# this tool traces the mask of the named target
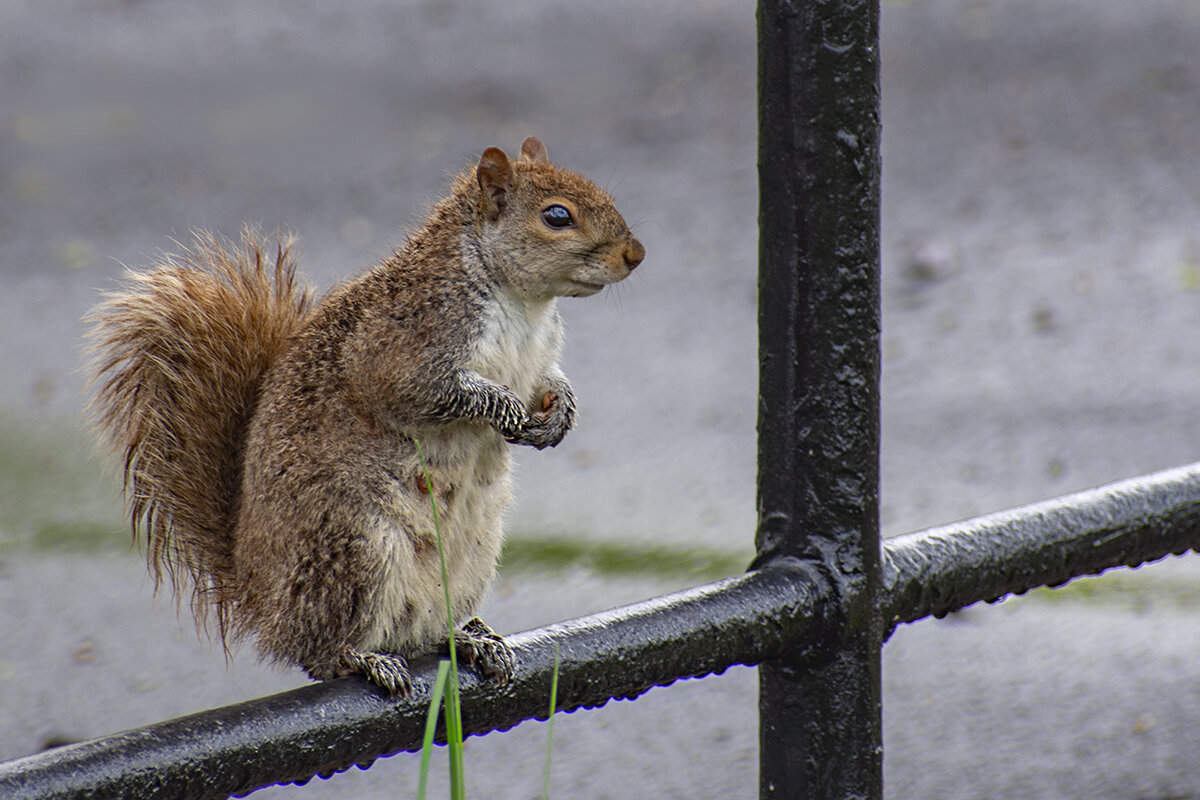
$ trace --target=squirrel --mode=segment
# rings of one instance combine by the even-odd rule
[[[374,268],[318,300],[297,276],[290,236],[269,244],[247,227],[239,244],[199,231],[194,244],[143,272],[128,271],[126,287],[109,295],[90,315],[95,393],[90,411],[106,443],[123,459],[125,493],[135,544],[142,533],[156,588],[166,577],[177,600],[189,588],[198,630],[214,621],[224,646],[249,637],[266,660],[300,667],[318,681],[358,672],[394,696],[412,690],[407,659],[445,647],[449,635],[438,543],[439,528],[448,572],[456,652],[487,677],[504,684],[515,671],[511,647],[472,614],[496,572],[502,541],[502,516],[510,500],[509,444],[555,447],[576,422],[576,396],[557,363],[564,336],[555,298],[589,296],[630,275],[646,254],[606,193],[584,177],[552,165],[542,142],[530,136],[515,160],[494,146],[454,179],[451,190],[400,248]]]

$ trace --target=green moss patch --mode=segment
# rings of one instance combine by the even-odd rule
[[[0,411],[0,547],[27,546],[38,548],[90,549],[128,546],[127,525],[123,522],[119,488],[112,474],[92,452],[91,444],[73,422],[25,418],[6,409]]]
[[[1031,601],[1052,603],[1073,602],[1114,605],[1137,610],[1148,610],[1158,603],[1179,607],[1200,607],[1200,580],[1192,580],[1178,574],[1160,574],[1152,567],[1137,570],[1117,569],[1098,576],[1082,577],[1056,588],[1043,588],[1032,591],[1025,597]]]
[[[545,537],[513,535],[506,543],[501,562],[503,571],[554,571],[575,568],[585,568],[601,574],[617,576],[656,576],[693,577],[698,581],[712,580],[744,572],[752,555],[705,548],[654,546],[609,542],[595,542],[563,536]]]

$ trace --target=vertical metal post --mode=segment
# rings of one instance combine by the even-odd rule
[[[758,8],[760,239],[759,308],[760,360],[757,566],[788,560],[805,561],[821,574],[830,587],[824,644],[760,667],[760,796],[796,798],[882,798],[882,760],[880,658],[883,630],[874,605],[879,584],[878,481],[879,413],[879,187],[880,165],[878,0],[760,0]]]

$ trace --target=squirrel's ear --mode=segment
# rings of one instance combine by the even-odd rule
[[[481,190],[481,209],[488,220],[493,222],[497,220],[506,208],[507,194],[513,184],[514,174],[507,155],[499,148],[491,147],[484,151],[477,167],[476,174]]]
[[[545,164],[550,164],[549,160],[547,150],[544,144],[537,137],[529,137],[524,142],[521,149],[521,157],[527,160]]]

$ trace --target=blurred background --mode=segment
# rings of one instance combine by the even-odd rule
[[[611,193],[649,252],[643,268],[597,298],[561,302],[569,333],[563,365],[580,398],[580,426],[557,450],[520,453],[506,562],[486,615],[499,630],[520,630],[738,572],[751,556],[754,525],[757,217],[754,4],[729,0],[471,3],[462,1],[11,0],[0,5],[0,642],[0,758],[16,757],[57,741],[88,738],[301,684],[302,675],[262,669],[246,649],[227,667],[220,646],[197,638],[130,549],[114,469],[95,457],[80,413],[86,404],[82,317],[122,275],[205,227],[234,237],[244,222],[299,233],[302,271],[321,289],[357,274],[396,247],[457,172],[493,144],[514,151],[528,134],[543,138],[555,163],[586,174]],[[883,527],[887,536],[1197,460],[1200,275],[1200,4],[1193,0],[885,0],[883,7]],[[1186,746],[1200,712],[1196,571],[1188,558],[902,629],[884,651],[888,797],[1200,797],[1200,769]],[[559,720],[553,785],[563,797],[626,797],[654,788],[668,795],[747,797],[756,795],[755,673],[740,669]],[[493,797],[534,797],[540,788],[543,726],[532,724],[469,745],[467,777]],[[364,772],[286,792],[297,797],[404,795],[416,762],[401,755]]]

